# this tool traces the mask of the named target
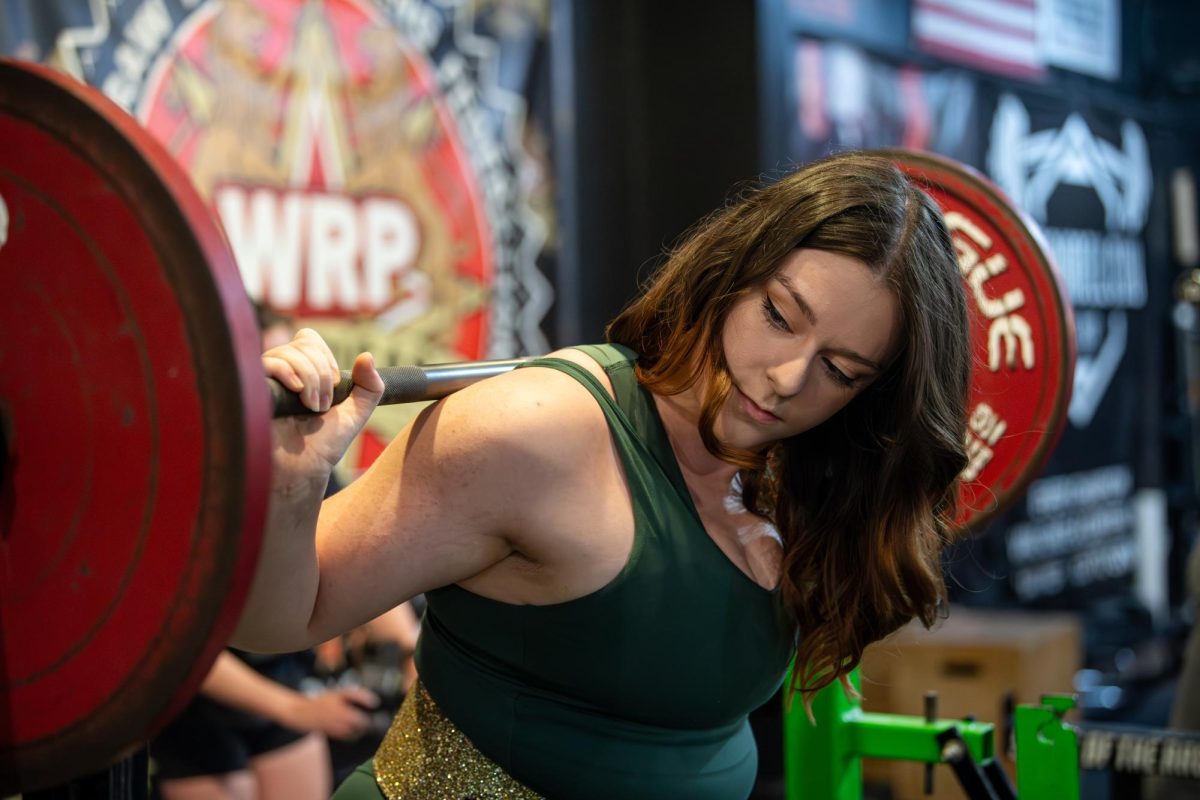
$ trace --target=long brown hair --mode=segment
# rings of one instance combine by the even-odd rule
[[[741,467],[745,507],[772,520],[785,543],[780,598],[801,633],[790,691],[801,690],[807,705],[815,693],[857,667],[865,648],[915,617],[932,626],[945,592],[939,556],[950,535],[956,507],[958,475],[966,463],[964,444],[970,351],[965,295],[951,241],[938,206],[881,155],[847,152],[809,165],[774,183],[748,193],[697,224],[673,251],[645,291],[610,324],[607,337],[638,352],[638,377],[651,391],[669,395],[689,389],[703,373],[709,376],[702,404],[699,433],[710,452]],[[737,298],[772,278],[785,256],[798,247],[825,250],[858,259],[891,287],[899,300],[903,332],[898,355],[875,382],[824,423],[756,454],[735,449],[719,441],[712,427],[732,387],[721,344],[723,321]]]

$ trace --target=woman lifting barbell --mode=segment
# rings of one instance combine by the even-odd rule
[[[805,697],[847,675],[869,645],[915,617],[931,625],[944,592],[938,555],[950,536],[963,449],[970,354],[964,293],[949,235],[937,206],[881,155],[847,153],[814,163],[717,211],[691,231],[644,293],[608,327],[609,345],[563,350],[455,394],[423,411],[356,482],[322,504],[329,472],[372,411],[383,388],[368,353],[354,360],[351,398],[330,408],[338,368],[326,344],[311,330],[264,354],[264,367],[320,415],[276,421],[274,487],[260,567],[233,644],[251,650],[294,650],[327,639],[423,591],[429,602],[417,655],[420,676],[378,753],[340,788],[337,798],[581,797],[726,798],[747,796],[753,784],[757,757],[746,715],[775,694],[794,655],[793,688]]]

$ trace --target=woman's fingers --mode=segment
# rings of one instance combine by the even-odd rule
[[[286,388],[294,392],[300,392],[304,387],[304,383],[293,367],[286,359],[273,355],[269,352],[261,357],[264,369],[268,377],[274,379]]]
[[[351,684],[337,689],[346,699],[350,701],[356,706],[363,708],[375,708],[379,706],[380,700],[378,696],[372,691],[362,686]]]
[[[304,354],[307,360],[307,369],[311,370],[305,378],[305,384],[310,394],[304,398],[309,408],[322,413],[330,408],[332,398],[333,388],[340,379],[340,372],[335,357],[325,340],[311,328],[301,328],[290,344],[296,350]]]
[[[383,381],[375,369],[372,354],[362,353],[357,357],[351,370],[352,389],[349,395],[339,407],[342,411],[339,416],[353,430],[353,434],[357,434],[378,404],[384,389]]]
[[[298,393],[304,406],[321,414],[329,410],[332,404],[333,390],[342,377],[336,359],[327,343],[313,329],[301,328],[289,343],[266,351],[261,359],[266,373],[290,390]],[[376,406],[384,388],[383,382],[375,368],[373,358],[369,353],[361,353],[355,360],[351,374],[354,387],[349,399],[354,404],[356,416],[364,420]]]
[[[297,393],[305,407],[315,411],[319,411],[320,385],[320,373],[309,357],[304,352],[287,345],[267,351],[261,359],[267,376],[273,378],[290,390]]]
[[[266,373],[291,390],[300,394],[303,405],[316,412],[323,412],[329,409],[332,401],[333,389],[341,377],[336,359],[328,345],[315,331],[309,328],[301,328],[289,343],[266,351],[262,359]]]
[[[351,374],[352,381],[356,388],[371,394],[381,395],[384,390],[384,382],[375,368],[373,354],[364,352],[357,356],[352,367]]]

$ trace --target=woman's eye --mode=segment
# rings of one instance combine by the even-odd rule
[[[854,387],[858,379],[854,377],[847,375],[839,369],[828,359],[822,359],[827,372],[833,380],[843,386],[849,388]]]
[[[790,331],[790,328],[786,320],[773,303],[768,295],[764,295],[762,304],[764,316],[769,324],[781,330]]]

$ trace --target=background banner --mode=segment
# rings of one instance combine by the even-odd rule
[[[989,127],[986,172],[1043,228],[1074,307],[1079,350],[1068,426],[1043,478],[1033,483],[1023,503],[1010,514],[1003,528],[1004,553],[1010,592],[1022,604],[1082,607],[1129,593],[1142,560],[1161,554],[1166,512],[1157,474],[1142,474],[1141,464],[1160,461],[1161,395],[1154,389],[1163,383],[1161,320],[1167,315],[1163,290],[1173,279],[1164,265],[1152,276],[1145,238],[1151,214],[1155,172],[1146,127],[1135,119],[1077,99],[1069,106],[1060,98],[1005,89],[996,94]]]
[[[10,55],[52,63],[98,87],[137,118],[180,160],[224,226],[251,299],[322,332],[344,364],[359,350],[372,349],[380,363],[425,363],[505,357],[548,350],[542,326],[552,301],[547,231],[553,227],[545,61],[547,1],[431,0],[95,0],[85,6],[75,0],[17,0],[3,4],[0,46]],[[350,458],[349,472],[366,465],[413,413],[413,408],[381,409]]]

